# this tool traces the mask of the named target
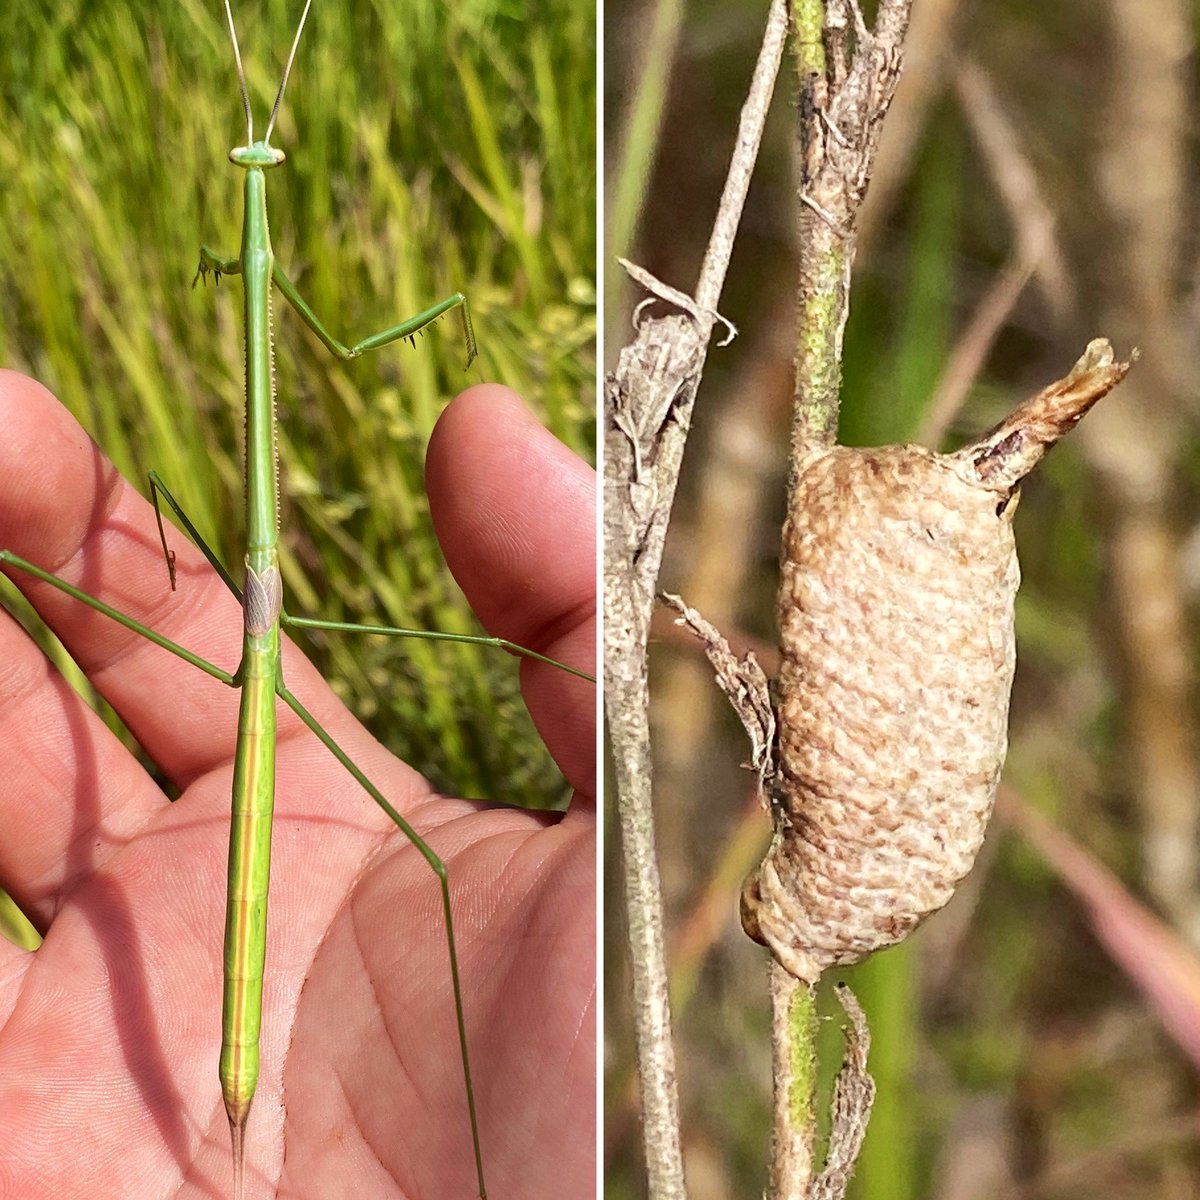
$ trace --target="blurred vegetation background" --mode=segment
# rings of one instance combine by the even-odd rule
[[[1200,1195],[1200,809],[1195,682],[1200,644],[1200,362],[1196,9],[1182,0],[917,0],[903,81],[889,117],[862,222],[846,345],[841,440],[862,445],[912,439],[953,448],[1069,369],[1091,337],[1110,336],[1120,355],[1141,348],[1137,368],[1027,483],[1015,526],[1025,580],[1017,602],[1018,659],[1005,792],[979,863],[953,902],[903,945],[845,973],[871,1016],[879,1097],[851,1195],[858,1200],[1182,1200]],[[689,1200],[762,1194],[769,1132],[769,1042],[765,957],[737,925],[736,890],[765,845],[769,827],[752,794],[744,737],[695,647],[663,621],[651,654],[658,836],[668,912]],[[790,412],[795,260],[792,108],[798,88],[786,64],[720,309],[742,332],[730,349],[712,349],[697,404],[661,581],[773,668],[774,600]],[[615,362],[637,295],[612,260],[624,254],[675,288],[694,286],[768,6],[764,2],[611,0],[606,6],[606,356]],[[607,839],[607,1194],[614,1200],[644,1195],[616,837]],[[836,1022],[826,1022],[825,1075],[841,1056]]]
[[[479,632],[440,557],[429,525],[422,482],[424,443],[443,404],[469,383],[496,379],[520,391],[557,435],[586,457],[594,455],[595,215],[595,12],[570,0],[467,0],[449,5],[430,0],[322,0],[310,14],[273,141],[289,158],[272,176],[269,209],[276,257],[335,334],[349,341],[386,327],[461,289],[472,304],[481,357],[468,374],[458,318],[441,322],[412,348],[400,343],[349,364],[336,364],[284,303],[275,303],[282,468],[283,570],[288,607],[298,614],[452,631]],[[246,139],[240,96],[221,0],[186,0],[166,5],[126,0],[8,0],[0,49],[0,364],[32,374],[57,394],[129,478],[146,491],[146,473],[155,467],[224,561],[239,569],[243,553],[241,288],[191,287],[201,242],[233,255],[240,239],[242,173],[227,162],[228,150]],[[310,639],[305,647],[375,733],[447,791],[523,803],[554,803],[564,786],[523,712],[514,660],[482,648],[331,634]],[[233,6],[260,137],[302,6],[299,0],[245,0]]]

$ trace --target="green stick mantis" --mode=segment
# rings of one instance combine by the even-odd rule
[[[247,144],[230,155],[246,172],[246,222],[242,252],[236,259],[203,252],[202,269],[242,276],[246,293],[250,540],[244,596],[215,557],[206,550],[210,562],[242,602],[245,615],[245,642],[240,669],[230,673],[57,578],[20,554],[4,551],[0,560],[73,597],[196,666],[224,684],[242,687],[239,750],[234,770],[234,792],[245,801],[242,813],[235,812],[235,830],[230,857],[231,904],[227,927],[225,1033],[221,1075],[237,1161],[237,1195],[241,1195],[245,1123],[254,1087],[259,991],[261,987],[261,950],[256,948],[265,902],[266,826],[274,761],[275,696],[284,700],[406,832],[411,829],[283,683],[279,663],[279,622],[282,612],[273,526],[277,520],[273,454],[274,426],[268,298],[271,279],[323,342],[347,356],[410,335],[453,307],[462,311],[469,350],[474,346],[463,298],[455,296],[418,317],[351,348],[342,347],[326,332],[282,274],[273,268],[265,221],[265,171],[283,159],[268,143],[275,113],[262,142],[255,142],[243,79],[248,125]],[[453,985],[464,1071],[469,1071],[456,964]],[[480,1192],[484,1185],[473,1112],[471,1120]],[[441,872],[440,860],[418,839],[429,864]],[[343,623],[300,622],[314,628],[344,629]],[[450,919],[449,897],[442,870],[442,906]],[[277,114],[291,62],[290,55],[276,101]],[[292,48],[293,56],[308,9],[306,4]],[[153,489],[176,507],[156,479]],[[185,515],[176,508],[177,516],[191,529]],[[231,35],[234,23],[226,5]],[[451,932],[451,962],[456,963]]]

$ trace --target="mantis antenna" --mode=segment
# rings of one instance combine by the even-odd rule
[[[244,70],[240,54],[240,50],[230,4],[230,0],[225,0],[225,8],[229,30],[231,38],[248,131],[247,145],[252,145],[254,141],[252,113]],[[293,55],[295,51],[295,44],[293,44]],[[304,13],[307,14],[307,6]]]
[[[305,6],[301,15],[285,66],[263,140],[269,144],[270,139],[281,104],[285,89],[295,56],[303,28],[311,6],[312,0],[306,0]]]
[[[299,43],[313,0],[306,0],[286,61],[263,140],[264,144],[268,144],[280,109],[286,86],[297,51]],[[252,112],[230,0],[225,0],[225,9],[237,70],[242,100],[247,122],[247,145],[254,145]]]

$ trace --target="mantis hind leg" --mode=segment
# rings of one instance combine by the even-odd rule
[[[150,471],[149,478],[152,498],[160,540],[169,573],[172,591],[176,588],[175,553],[168,549],[159,501],[160,494],[183,525],[188,535],[240,603],[242,599],[242,592],[220,560],[183,509],[163,483],[156,471]]]
[[[76,587],[72,584],[11,551],[0,549],[0,567],[7,565],[33,576],[162,648],[230,687],[236,687],[237,683],[233,675],[124,613]]]
[[[11,551],[0,549],[0,566],[7,565],[33,576],[129,629],[229,686],[236,686],[234,676],[109,605]],[[0,934],[21,948],[33,950],[42,942],[40,934],[8,894],[0,889]]]
[[[286,627],[324,630],[334,632],[363,633],[423,640],[456,642],[496,647],[517,655],[550,665],[591,682],[595,682],[595,676],[557,660],[504,638],[482,635],[473,635],[387,626],[380,626],[292,616],[283,611],[280,617],[281,623]]]
[[[280,676],[276,682],[276,693],[297,715],[404,834],[438,877],[445,920],[456,1017],[474,1154],[481,1200],[486,1197],[478,1124],[467,1043],[463,1002],[447,871],[444,863],[404,817],[391,805],[325,729],[287,688]]]

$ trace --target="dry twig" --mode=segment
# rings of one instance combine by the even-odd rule
[[[694,401],[716,315],[716,308],[782,54],[786,25],[785,0],[773,0],[763,45],[740,122],[735,151],[694,300],[637,274],[654,296],[680,310],[657,317],[640,305],[635,320],[637,339],[621,352],[616,370],[605,380],[605,691],[620,816],[643,1108],[643,1131],[650,1195],[657,1200],[684,1196],[673,1047],[671,1042],[660,885],[654,847],[648,707],[647,638],[665,537]]]

